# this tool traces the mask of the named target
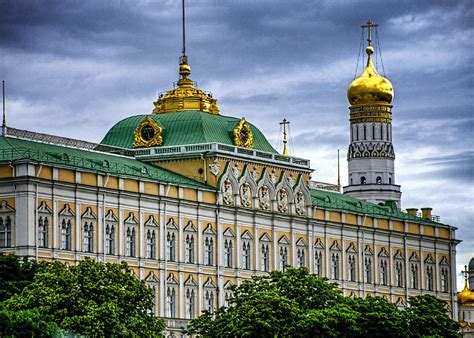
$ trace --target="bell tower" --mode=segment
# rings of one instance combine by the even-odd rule
[[[344,194],[378,204],[393,200],[400,209],[401,193],[400,186],[396,185],[394,164],[395,154],[392,142],[392,102],[394,95],[393,87],[389,80],[378,74],[372,59],[374,48],[372,44],[372,30],[378,26],[369,20],[366,25],[360,26],[367,29],[367,63],[363,73],[350,84],[347,95],[350,105],[350,143],[347,156],[348,164],[348,185],[343,188]]]

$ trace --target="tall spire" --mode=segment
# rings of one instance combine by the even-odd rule
[[[3,79],[2,83],[3,97],[3,114],[2,131],[2,136],[6,136],[7,134],[6,116],[6,111],[5,94],[5,82]]]
[[[180,59],[180,72],[179,72],[181,77],[178,82],[178,86],[192,86],[193,81],[187,77],[191,74],[191,68],[188,63],[187,59],[186,50],[186,25],[185,4],[185,0],[182,0],[182,55]]]
[[[283,155],[285,156],[289,156],[289,154],[287,146],[287,137],[286,126],[289,125],[290,122],[284,118],[280,124],[281,125],[283,125]]]

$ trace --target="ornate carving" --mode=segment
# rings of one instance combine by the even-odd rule
[[[240,174],[240,170],[238,166],[236,165],[232,168],[232,172],[235,178],[238,178]]]
[[[253,148],[253,135],[250,126],[247,121],[243,118],[242,118],[237,125],[233,132],[234,136],[234,143],[236,146],[248,148]]]
[[[296,213],[299,215],[304,215],[305,213],[305,201],[304,194],[300,191],[299,190],[296,194],[295,199],[295,203]]]
[[[210,172],[215,176],[217,176],[220,172],[221,166],[218,162],[216,158],[213,163],[209,165],[210,169]]]
[[[255,166],[251,172],[251,175],[254,181],[257,181],[259,177],[259,173],[256,168]]]
[[[272,171],[269,178],[271,179],[269,180],[273,183],[271,184],[275,184],[277,179],[274,171]]]
[[[288,182],[289,186],[293,188],[294,184],[295,184],[294,179],[292,175],[290,175],[287,180],[288,180]]]
[[[233,203],[233,191],[231,181],[227,179],[227,180],[224,181],[223,190],[223,200],[224,204],[228,205],[232,205]]]
[[[378,142],[354,142],[349,145],[348,154],[348,158],[373,157],[380,157],[395,158],[394,149],[392,143],[388,142]]]
[[[270,197],[269,190],[267,186],[263,186],[260,188],[259,195],[259,200],[261,209],[266,210],[268,210],[270,207]]]
[[[134,143],[133,145],[135,148],[140,147],[145,147],[158,146],[163,144],[163,138],[162,134],[163,130],[156,122],[154,119],[149,116],[147,116],[139,125],[134,132]]]
[[[241,202],[242,206],[246,207],[250,207],[252,203],[251,202],[251,191],[250,186],[248,183],[244,183],[241,187],[241,195],[240,193],[241,198]]]
[[[288,210],[288,196],[286,190],[282,189],[280,189],[277,194],[278,210],[283,213],[286,213]]]

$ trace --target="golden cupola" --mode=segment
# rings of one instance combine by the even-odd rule
[[[195,87],[195,83],[189,78],[191,72],[191,68],[187,61],[187,56],[184,54],[181,58],[179,70],[180,78],[177,83],[176,87],[160,95],[158,99],[154,104],[155,107],[153,111],[154,114],[188,111],[201,111],[219,115],[219,110],[217,106],[217,100],[212,97],[212,94],[205,92]]]
[[[366,67],[362,74],[351,83],[348,89],[347,96],[351,105],[380,104],[384,104],[391,105],[394,95],[393,87],[389,80],[378,74],[373,64],[372,57],[374,49],[371,44],[370,28],[374,26],[369,20],[367,27],[369,27],[368,45],[366,49],[366,52],[368,56]]]
[[[464,270],[465,278],[465,284],[464,289],[460,292],[458,293],[457,297],[459,306],[474,306],[474,292],[470,290],[469,291],[468,282],[468,270],[466,265],[465,268],[465,272]]]

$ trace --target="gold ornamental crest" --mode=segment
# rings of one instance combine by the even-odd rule
[[[233,132],[234,136],[234,143],[236,146],[248,148],[253,148],[253,136],[249,123],[244,119],[246,118],[242,118],[239,122],[235,128]]]
[[[134,132],[134,142],[133,147],[137,148],[138,147],[145,147],[158,146],[163,144],[163,136],[162,134],[163,130],[154,119],[149,116],[147,116],[139,125]]]

